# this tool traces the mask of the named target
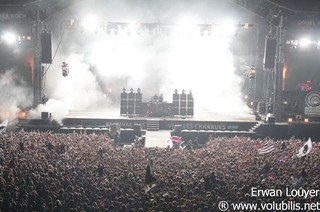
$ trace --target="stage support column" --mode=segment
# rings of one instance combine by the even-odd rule
[[[283,20],[283,16],[280,16],[280,20],[279,25],[277,28],[277,46],[276,67],[275,73],[274,90],[274,107],[273,105],[274,111],[274,115],[277,123],[278,122],[282,121],[282,97],[283,74],[284,54],[284,39]]]
[[[41,36],[40,38],[41,28],[40,11],[38,7],[37,11],[35,27],[35,40],[34,59],[34,65],[35,63],[34,70],[34,78],[33,82],[34,94],[34,99],[33,106],[35,107],[40,104],[42,103],[42,74],[41,51]]]

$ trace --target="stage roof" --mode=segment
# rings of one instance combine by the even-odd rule
[[[293,11],[294,12],[315,12],[320,13],[320,1],[318,0],[264,0],[254,0],[256,1],[248,0],[228,0],[231,2],[236,3],[240,5],[245,6],[249,4],[252,5],[262,5],[262,4],[268,7],[268,3],[273,5],[277,7]],[[31,4],[32,4],[36,5],[37,3],[48,4],[54,5],[62,1],[54,0],[2,0],[0,4],[0,6],[27,6]],[[63,2],[68,2],[70,3],[77,4],[77,1],[71,0],[66,0]],[[265,8],[263,9],[267,9],[269,8]],[[170,1],[167,2],[170,3]]]

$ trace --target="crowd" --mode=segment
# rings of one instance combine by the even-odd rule
[[[271,139],[251,139],[242,137],[228,138],[219,137],[210,139],[205,147],[189,150],[165,148],[121,147],[114,144],[107,134],[61,134],[49,132],[7,132],[0,135],[0,212],[13,211],[122,211],[218,211],[217,207],[218,201],[237,202],[304,201],[309,202],[320,200],[320,196],[258,196],[252,194],[252,188],[265,189],[320,189],[320,180],[319,149],[318,144],[314,142],[312,151],[303,157],[299,158],[295,155],[304,142],[297,140],[272,141],[274,150],[265,154],[259,154],[258,150],[266,144]],[[152,161],[152,169],[155,180],[152,184],[146,185],[145,178],[148,161]]]

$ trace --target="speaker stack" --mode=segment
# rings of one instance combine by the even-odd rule
[[[49,112],[41,112],[41,118],[42,120],[49,119]]]
[[[173,95],[173,115],[181,115],[183,116],[188,115],[193,116],[194,114],[194,101],[193,96],[191,92],[191,90],[189,94],[185,94],[185,92],[183,89],[181,94],[180,95],[176,89],[175,92]]]
[[[277,43],[275,38],[267,38],[265,41],[265,45],[264,62],[264,68],[269,69],[273,69],[275,66],[276,53]]]
[[[47,32],[44,32],[40,34],[41,40],[41,62],[44,63],[51,64],[52,62],[52,48],[51,33]]]
[[[142,94],[140,89],[137,90],[137,93],[134,93],[132,88],[128,94],[126,91],[126,89],[123,89],[123,92],[121,93],[120,100],[120,114],[123,115],[140,115],[142,112]]]

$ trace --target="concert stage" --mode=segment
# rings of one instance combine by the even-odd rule
[[[63,119],[61,124],[53,123],[48,119],[36,119],[25,120],[23,124],[19,124],[17,128],[23,129],[27,131],[36,130],[44,131],[51,130],[55,132],[64,133],[82,132],[91,133],[100,133],[109,132],[116,127],[128,137],[127,143],[131,143],[137,130],[141,130],[148,141],[148,132],[160,132],[167,131],[182,137],[185,140],[193,140],[197,138],[200,144],[205,144],[211,136],[215,137],[222,136],[228,137],[241,136],[253,138],[261,138],[268,137],[276,139],[288,139],[294,136],[297,138],[306,139],[310,137],[314,140],[320,140],[320,123],[307,123],[301,122],[279,123],[268,123],[261,121],[255,121],[252,117],[246,120],[216,120],[212,113],[202,117],[157,117],[122,116],[118,115],[117,111],[102,111],[92,110],[90,111],[72,111]],[[163,140],[167,141],[171,135],[167,135]]]

